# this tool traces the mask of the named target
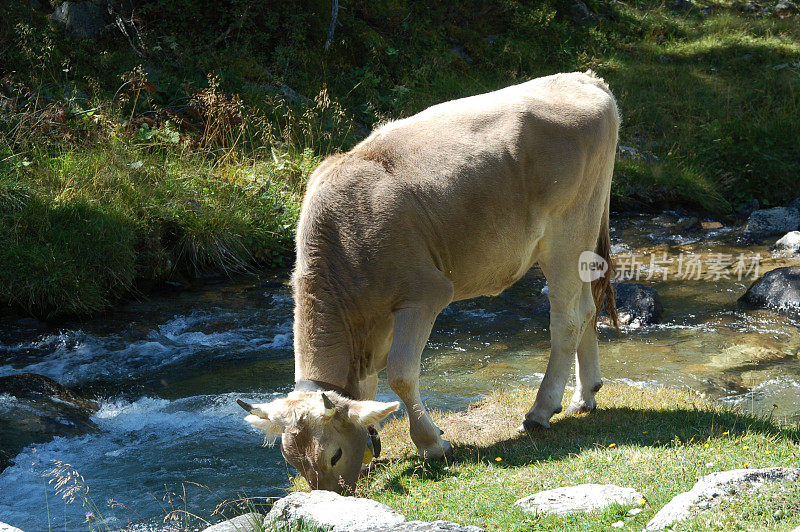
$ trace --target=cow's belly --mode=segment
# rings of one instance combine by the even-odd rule
[[[537,260],[537,247],[542,235],[539,231],[533,231],[514,240],[508,238],[496,241],[494,245],[479,245],[472,248],[471,252],[463,253],[461,261],[453,268],[451,279],[454,284],[454,300],[460,300],[483,296],[493,296],[497,295],[512,285],[527,273]]]

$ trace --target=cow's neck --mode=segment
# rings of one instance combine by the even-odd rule
[[[295,305],[294,328],[295,368],[295,382],[305,380],[326,383],[344,390],[352,397],[359,398],[359,380],[352,355],[353,350],[352,331],[340,300],[333,291],[316,279],[300,278],[295,277]]]

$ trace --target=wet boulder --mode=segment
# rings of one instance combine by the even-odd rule
[[[792,231],[783,236],[782,238],[777,241],[774,247],[778,250],[784,250],[789,251],[795,253],[800,253],[800,231]]]
[[[662,320],[664,309],[657,291],[653,288],[637,283],[619,283],[614,285],[615,291],[615,302],[619,319],[621,325],[635,327],[657,323]],[[547,297],[549,293],[548,287],[546,285],[542,292],[543,297],[536,299],[535,315],[549,315],[550,307]],[[603,310],[600,315],[599,322],[606,325],[611,323],[607,313]]]
[[[657,291],[650,287],[636,283],[620,283],[615,286],[615,299],[617,310],[621,325],[634,326],[647,325],[660,322],[663,316],[664,309]],[[603,312],[601,317],[607,315]]]
[[[48,377],[27,373],[0,377],[0,470],[7,466],[11,458],[28,445],[48,441],[56,436],[72,436],[84,434],[98,429],[90,418],[99,408],[96,402],[82,398]]]
[[[800,266],[778,268],[767,273],[753,283],[744,295],[740,297],[739,301],[757,308],[767,308],[791,315],[800,315]]]
[[[744,237],[757,238],[774,235],[796,230],[800,227],[800,212],[796,209],[792,207],[776,207],[769,209],[762,209],[754,211],[750,216],[744,228]]]

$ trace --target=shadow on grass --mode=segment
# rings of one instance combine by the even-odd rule
[[[800,426],[780,427],[767,417],[760,418],[731,411],[707,411],[689,408],[663,411],[625,407],[611,407],[580,416],[568,416],[553,422],[550,429],[543,429],[530,434],[515,435],[485,444],[454,444],[455,463],[482,463],[501,468],[519,468],[542,462],[567,459],[595,449],[605,449],[630,445],[641,447],[664,448],[675,446],[701,446],[715,439],[732,438],[745,433],[755,433],[800,443]],[[423,461],[413,458],[407,460],[407,466],[387,482],[384,489],[398,493],[408,492],[405,478],[414,477],[437,481],[458,476],[445,461]]]

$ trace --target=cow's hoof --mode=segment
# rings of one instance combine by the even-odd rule
[[[596,403],[593,399],[592,401],[582,401],[572,402],[568,407],[566,411],[566,415],[571,415],[588,413],[594,411],[597,407]]]
[[[546,421],[538,421],[531,419],[526,418],[522,423],[517,429],[520,434],[532,433],[538,430],[546,429],[550,429],[550,423]]]

